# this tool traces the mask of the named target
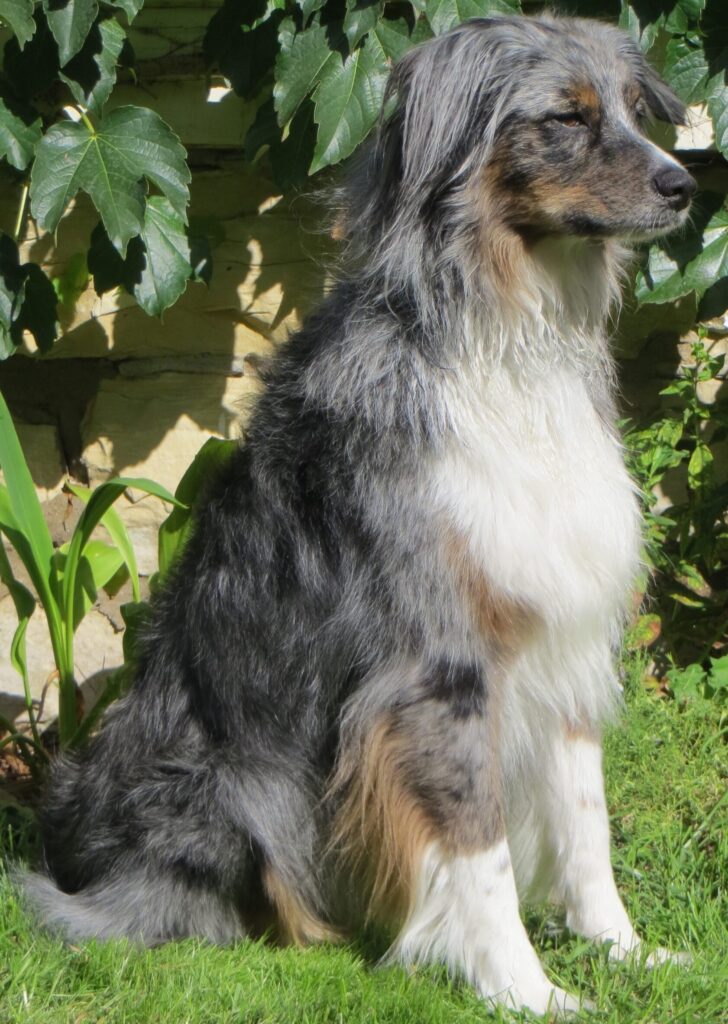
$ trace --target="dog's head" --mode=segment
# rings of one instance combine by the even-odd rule
[[[484,210],[524,235],[572,235],[596,237],[646,238],[669,232],[684,223],[696,185],[684,168],[647,138],[644,130],[650,118],[682,124],[684,105],[663,83],[628,36],[609,25],[580,19],[514,18],[475,19],[409,53],[395,67],[389,85],[385,116],[375,146],[374,171],[394,208],[417,203],[420,215],[438,221],[437,211],[481,195]]]

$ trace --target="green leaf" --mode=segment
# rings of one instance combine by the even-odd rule
[[[17,244],[8,236],[0,233],[0,358],[7,358],[21,342],[24,329],[32,333],[41,351],[48,351],[57,335],[57,297],[51,283],[38,265],[30,262],[20,266]]]
[[[80,296],[85,290],[89,282],[89,273],[86,254],[79,252],[70,256],[63,271],[51,280],[60,305],[73,310]]]
[[[343,23],[343,29],[352,50],[356,47],[357,43],[371,30],[375,27],[382,15],[383,3],[378,0],[347,0],[347,7]]]
[[[59,74],[60,79],[67,84],[75,100],[82,106],[86,107],[93,113],[99,113],[109,97],[117,78],[117,68],[126,40],[126,35],[121,25],[112,17],[97,22],[90,31],[81,50],[65,67]]]
[[[81,49],[98,13],[98,3],[94,0],[47,0],[43,0],[43,7],[49,26],[58,46],[61,68]]]
[[[177,137],[159,115],[146,108],[124,106],[111,111],[93,131],[84,123],[53,124],[38,146],[31,176],[31,205],[33,214],[44,229],[54,231],[67,205],[79,190],[87,192],[100,214],[106,230],[116,249],[123,255],[130,238],[143,232],[145,186],[142,179],[146,177],[162,191],[185,223],[190,173],[185,161],[185,152]]]
[[[324,7],[326,0],[295,0],[301,10],[305,21],[314,13]]]
[[[654,246],[650,251],[646,272],[639,274],[637,279],[636,294],[639,304],[670,302],[694,291],[700,299],[728,274],[728,209],[721,207],[712,216],[705,226],[702,236],[695,240],[702,248],[683,264],[679,258],[675,258],[660,248]]]
[[[315,87],[328,68],[341,63],[341,57],[338,51],[331,49],[327,28],[316,24],[301,32],[296,32],[295,24],[291,18],[282,21],[279,30],[280,49],[275,66],[274,102],[280,126],[284,126],[289,122],[303,101]]]
[[[260,93],[261,85],[273,67],[278,51],[278,26],[283,16],[283,11],[271,10],[266,18],[266,6],[263,0],[225,0],[222,6],[214,15],[208,24],[203,41],[203,51],[207,66],[215,65],[230,82],[237,95],[252,100]]]
[[[688,484],[694,491],[709,486],[713,478],[713,469],[714,457],[709,447],[705,444],[699,443],[692,453],[688,463]]]
[[[32,699],[27,664],[27,654],[25,641],[28,624],[36,606],[35,599],[28,589],[14,577],[4,546],[0,542],[0,579],[7,589],[13,601],[18,621],[18,625],[14,633],[10,648],[10,663],[22,679],[27,710],[33,723],[32,710]]]
[[[665,79],[686,104],[698,102],[704,99],[704,93],[709,74],[709,66],[700,39],[696,37],[683,38],[679,37],[670,39],[667,44],[663,72]]]
[[[193,508],[201,493],[212,477],[222,467],[238,448],[237,441],[210,438],[203,445],[182,477],[174,495],[182,504],[174,509],[160,527],[158,537],[158,556],[160,577],[165,577],[174,561],[179,556],[191,533]]]
[[[710,658],[711,666],[709,678],[709,682],[713,690],[724,690],[728,691],[728,654],[716,659]]]
[[[386,55],[375,38],[368,37],[360,48],[356,50],[342,63],[339,54],[325,69],[316,88],[314,117],[319,127],[314,156],[310,169],[313,173],[328,165],[334,164],[349,156],[365,137],[378,118],[389,71]]]
[[[34,5],[33,0],[0,0],[0,20],[4,22],[10,27],[18,41],[19,46],[22,50],[25,45],[32,37],[36,29],[33,14]]]
[[[132,22],[143,6],[145,0],[105,0],[111,5],[122,10],[126,15],[128,22]]]
[[[76,591],[76,581],[82,557],[91,537],[93,531],[116,500],[128,488],[134,488],[159,498],[176,506],[180,503],[165,487],[145,478],[127,478],[117,477],[102,484],[93,491],[78,521],[68,547],[62,582],[62,604],[65,626],[66,660],[72,665],[74,598]]]
[[[92,233],[88,257],[90,270],[93,274],[95,290],[100,294],[122,285],[149,315],[160,315],[184,293],[188,280],[208,280],[212,260],[205,241],[194,237],[166,199],[154,195],[147,202],[142,233],[130,242],[125,258],[121,257],[110,241],[102,225],[98,225]]]
[[[716,146],[724,157],[728,158],[728,88],[725,83],[727,68],[712,78],[709,84],[709,95],[707,103],[708,111],[713,122]]]
[[[404,19],[391,20],[387,19],[381,19],[372,31],[388,59],[397,62],[412,46],[414,42],[410,38],[408,27]],[[423,19],[421,24],[428,25]]]
[[[45,94],[56,82],[59,66],[58,48],[41,9],[39,5],[35,10],[34,19],[36,28],[31,40],[22,48],[15,38],[10,39],[4,48],[3,59],[3,71],[5,80],[12,84],[13,93],[18,97],[28,100]]]
[[[98,540],[91,539],[87,543],[81,556],[75,574],[75,587],[73,613],[73,631],[75,632],[82,621],[97,599],[98,593],[119,571],[124,565],[124,560],[117,548]],[[65,544],[54,552],[54,558],[59,579],[63,581],[68,563],[69,544]]]
[[[705,6],[705,0],[677,0],[677,5],[689,18],[698,19]]]
[[[21,309],[24,297],[25,276],[19,264],[19,257],[17,245],[8,235],[0,234],[0,358],[5,359],[15,351],[17,341],[12,329]]]
[[[521,12],[520,0],[428,0],[425,9],[427,17],[435,35],[439,35],[466,20],[475,17],[482,17],[493,14],[512,14]]]
[[[702,696],[706,675],[700,664],[692,664],[683,669],[674,668],[667,671],[667,678],[672,692],[677,700],[687,700]]]
[[[50,534],[5,400],[0,393],[0,466],[4,474],[5,485],[1,490],[0,528],[6,534],[20,556],[49,617],[58,611],[56,600],[57,582],[52,562],[53,556],[53,547]]]
[[[49,352],[58,335],[57,306],[57,297],[54,287],[42,269],[36,263],[28,262],[21,269],[25,275],[23,301],[12,328],[12,333],[17,344],[21,343],[23,331],[27,331],[33,336],[40,351],[44,353]]]
[[[188,280],[196,274],[192,264],[192,254],[186,226],[169,201],[161,197],[151,197],[147,203],[142,240],[144,244],[146,264],[139,283],[134,286],[134,294],[139,304],[148,314],[161,316],[165,309],[173,305],[185,290]]]
[[[0,96],[0,158],[6,158],[10,164],[19,170],[24,170],[33,158],[35,148],[41,137],[42,125],[40,118],[30,113],[21,112],[20,108],[11,101]]]
[[[101,516],[100,523],[107,531],[123,560],[127,568],[131,582],[134,600],[139,601],[141,597],[138,569],[134,549],[125,526],[119,514],[115,508],[111,507]],[[87,504],[94,492],[90,489],[67,481],[65,489],[79,498]]]

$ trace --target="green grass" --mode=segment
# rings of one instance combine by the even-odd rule
[[[694,959],[690,968],[667,965],[649,972],[638,963],[609,966],[604,952],[559,930],[556,915],[547,910],[528,912],[527,924],[551,977],[568,989],[582,992],[597,1003],[598,1010],[583,1019],[606,1024],[728,1023],[728,803],[724,800],[727,772],[725,734],[721,739],[718,708],[705,704],[684,708],[646,695],[633,683],[628,715],[621,727],[610,732],[606,746],[609,799],[612,815],[616,877],[629,909],[649,944],[689,950]],[[271,1024],[468,1024],[475,1021],[533,1019],[489,1010],[465,987],[449,981],[440,969],[409,975],[404,970],[375,968],[381,942],[373,935],[350,947],[280,950],[248,941],[223,950],[188,941],[146,951],[118,943],[65,946],[35,929],[16,903],[7,879],[0,877],[0,1024]],[[3,835],[10,858],[25,855],[34,841],[32,821],[15,811],[5,815]]]

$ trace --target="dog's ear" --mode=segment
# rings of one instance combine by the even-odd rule
[[[684,125],[686,121],[686,108],[684,103],[663,80],[647,61],[637,46],[631,43],[630,48],[630,55],[643,96],[653,116],[659,120],[677,125]]]
[[[641,84],[644,97],[652,113],[658,119],[676,125],[684,125],[686,121],[686,109],[685,105],[674,92],[658,75],[650,66],[646,65],[647,72]]]
[[[472,21],[467,28],[434,39],[409,52],[394,67],[387,87],[378,141],[382,163],[389,171],[399,175],[400,181],[421,195],[456,174],[474,148],[484,146],[489,135],[492,110],[491,97],[497,94],[503,75],[496,75],[494,53],[497,43],[496,35],[487,30],[498,22],[480,19],[477,26],[484,31],[474,32]]]

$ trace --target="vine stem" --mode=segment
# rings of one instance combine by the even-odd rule
[[[96,131],[94,126],[92,122],[86,113],[80,108],[76,106],[75,110],[76,109],[80,115],[82,121],[85,126],[91,134],[95,135]]]
[[[20,236],[22,228],[29,190],[29,182],[27,179],[23,185],[18,211],[13,233],[13,239],[17,244],[20,240]]]

